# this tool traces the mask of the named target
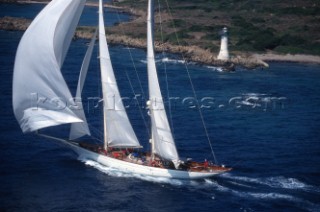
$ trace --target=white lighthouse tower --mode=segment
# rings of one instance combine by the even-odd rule
[[[217,59],[222,60],[229,60],[228,43],[227,31],[227,27],[224,27],[222,31],[221,40],[221,45],[219,54],[217,58]]]

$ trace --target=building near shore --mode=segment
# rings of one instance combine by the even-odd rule
[[[228,60],[230,59],[229,55],[228,46],[228,42],[227,27],[224,27],[222,31],[221,39],[221,43],[219,55],[218,55],[217,59],[222,60]]]

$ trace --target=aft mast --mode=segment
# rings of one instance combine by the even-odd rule
[[[102,52],[103,46],[104,45],[101,40],[106,39],[104,24],[103,9],[103,1],[101,0],[99,0],[99,42],[99,51],[101,74],[101,79],[103,94],[103,126],[104,134],[103,132],[104,138],[103,137],[104,145],[104,149],[107,150],[108,148],[107,130],[106,123],[107,122],[106,117],[106,113],[105,109],[106,107],[105,96],[105,91],[106,89],[103,82],[103,75],[102,73],[103,61],[101,58],[103,54]],[[110,60],[110,56],[109,58],[105,58],[109,60]]]
[[[171,160],[178,168],[179,158],[175,144],[169,124],[160,88],[155,61],[154,50],[154,37],[153,33],[154,17],[154,11],[153,0],[149,0],[148,5],[147,33],[147,50],[148,72],[149,98],[147,104],[150,112],[152,135],[151,141],[152,145],[152,155],[154,156],[155,154],[159,155],[162,159]]]

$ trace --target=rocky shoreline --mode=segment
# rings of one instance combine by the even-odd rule
[[[232,71],[235,65],[242,66],[251,69],[259,67],[268,67],[268,64],[259,59],[252,57],[242,57],[238,56],[233,58],[228,61],[223,61],[217,60],[215,56],[210,52],[206,50],[200,48],[196,46],[182,46],[172,45],[167,43],[163,43],[155,42],[155,50],[159,52],[165,51],[165,52],[181,54],[186,61],[190,61],[198,63],[216,66],[222,67],[226,70]],[[31,23],[31,20],[23,18],[8,17],[0,18],[0,30],[17,31],[25,31]],[[108,33],[108,42],[111,44],[116,44],[125,45],[131,47],[146,49],[146,40],[142,39],[132,38],[124,35],[120,35],[112,33]],[[77,31],[76,29],[75,39],[89,39],[93,36],[94,27],[78,27]]]
[[[155,50],[159,52],[163,51],[183,55],[184,60],[209,65],[221,67],[226,71],[230,71],[234,70],[235,66],[241,66],[249,69],[253,69],[261,67],[268,67],[268,65],[265,61],[299,62],[320,63],[320,56],[298,55],[281,55],[269,53],[267,54],[261,54],[237,53],[238,56],[233,56],[230,60],[226,61],[217,60],[215,55],[211,52],[197,46],[183,46],[173,45],[169,43],[165,43],[155,42]],[[126,46],[145,49],[146,47],[146,40],[144,39],[135,38],[125,35],[121,35],[111,29],[107,31],[108,42],[111,44],[127,45]],[[32,20],[22,18],[8,17],[0,18],[0,30],[8,30],[12,31],[16,30],[23,31],[27,29]],[[80,27],[76,30],[75,38],[85,39],[89,39],[93,36],[94,27]],[[106,7],[110,7],[121,10],[123,12],[127,12],[140,18],[144,16],[143,11],[133,11],[128,8],[122,8],[110,5],[105,5]],[[41,1],[3,0],[0,0],[0,2],[7,3],[49,3],[45,0]],[[88,6],[97,6],[97,4],[89,1]]]

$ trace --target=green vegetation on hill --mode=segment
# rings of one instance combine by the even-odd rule
[[[163,38],[161,35],[159,22],[160,18],[156,15],[156,39],[165,41],[174,44],[179,43],[175,36],[178,36],[180,44],[187,45],[196,45],[216,53],[219,51],[220,39],[219,32],[226,25],[229,29],[230,51],[244,51],[263,52],[269,50],[281,53],[300,53],[320,55],[320,0],[314,0],[226,0],[222,1],[218,0],[159,0],[162,13],[161,20],[162,18]],[[133,30],[127,30],[129,35],[137,38],[145,37],[145,22],[142,20],[131,23],[124,24],[120,27],[129,27],[129,24],[133,24]],[[129,7],[133,9],[145,12],[147,7],[145,0],[122,0],[116,3],[116,5]],[[159,9],[157,0],[154,5]]]

